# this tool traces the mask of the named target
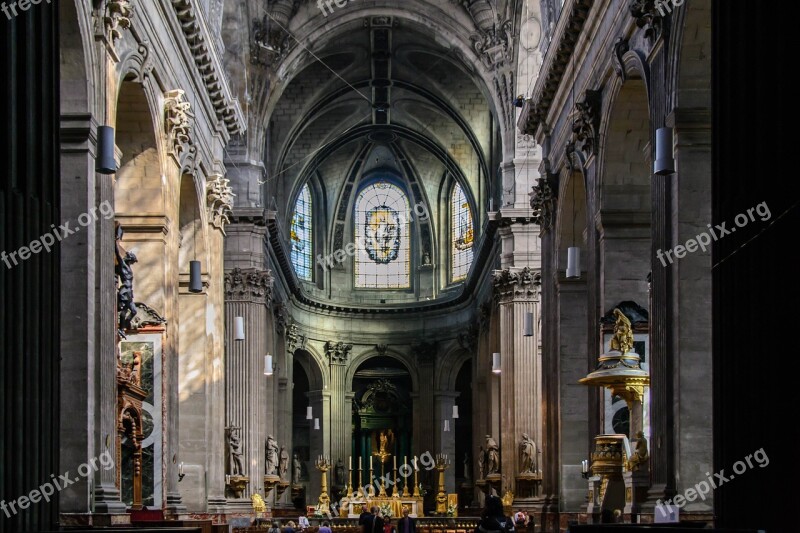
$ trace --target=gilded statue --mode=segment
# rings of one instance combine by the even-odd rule
[[[381,430],[379,438],[380,442],[380,453],[382,454],[386,452],[386,448],[388,440],[385,432]]]
[[[632,471],[638,470],[641,465],[645,464],[649,457],[648,446],[647,441],[642,430],[636,433],[636,444],[634,453],[628,462],[628,469]]]
[[[610,345],[611,350],[622,352],[623,355],[632,350],[633,346],[633,334],[630,320],[618,309],[614,309],[613,313],[616,318],[614,329],[614,334],[611,340]]]
[[[251,496],[253,511],[256,513],[262,513],[266,511],[266,507],[263,498],[260,494],[256,493]]]

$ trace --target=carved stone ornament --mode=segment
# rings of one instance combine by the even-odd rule
[[[473,324],[467,328],[467,330],[459,334],[458,340],[461,347],[468,351],[472,351],[475,347],[477,342],[478,334],[478,329],[477,325]]]
[[[495,299],[501,302],[508,302],[516,300],[534,300],[538,299],[541,286],[541,273],[528,267],[525,267],[520,270],[515,270],[507,269],[495,271],[493,284],[494,288],[494,295]]]
[[[584,99],[576,103],[575,118],[572,129],[576,140],[576,148],[582,152],[585,158],[587,158],[596,152],[599,140],[599,129],[601,117],[601,104],[602,100],[600,91],[587,90],[584,95]]]
[[[109,39],[112,43],[121,38],[123,29],[130,29],[133,12],[133,5],[131,0],[109,0],[106,5],[105,12],[103,20],[107,33]]]
[[[229,184],[229,180],[221,175],[213,175],[208,177],[206,189],[207,203],[209,211],[209,222],[215,227],[221,230],[223,234],[226,234],[224,229],[225,225],[230,223],[229,215],[231,215],[233,199],[235,197]]]
[[[637,27],[644,29],[645,37],[654,42],[665,33],[667,26],[667,18],[671,11],[670,1],[648,0],[632,0],[629,6],[630,15],[635,18]]]
[[[627,79],[623,56],[629,51],[629,41],[621,36],[615,43],[613,49],[613,63],[616,74],[620,77],[623,82]]]
[[[191,136],[191,132],[194,115],[191,110],[191,103],[185,100],[185,92],[179,88],[175,90],[169,91],[165,94],[165,131],[169,140],[169,145],[176,154],[182,153],[186,147],[192,145]]]
[[[544,228],[549,228],[553,223],[555,212],[555,194],[549,183],[549,180],[545,177],[540,177],[529,195],[530,199],[530,205],[532,209],[532,221],[536,224]]]
[[[325,352],[331,364],[346,364],[348,360],[350,352],[352,349],[352,344],[347,344],[341,341],[336,342],[332,341],[327,341],[324,346]]]
[[[378,354],[382,356],[385,356],[388,350],[388,345],[386,344],[375,344],[375,349]]]
[[[236,268],[225,274],[225,296],[227,301],[236,300],[242,300],[263,303],[268,303],[272,294],[273,278],[270,271],[262,271],[256,270],[244,271],[238,268]]]
[[[167,322],[160,314],[149,306],[141,302],[136,302],[135,306],[138,312],[131,322],[132,329],[140,329],[146,327],[152,327],[165,326]]]

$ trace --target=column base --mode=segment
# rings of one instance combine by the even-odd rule
[[[109,485],[101,484],[95,487],[94,496],[94,514],[103,515],[122,514],[126,514],[127,510],[126,504],[120,501],[120,491],[113,485]]]
[[[165,514],[173,516],[177,516],[188,512],[187,508],[182,502],[182,498],[180,492],[167,492],[166,505],[165,510]]]
[[[222,496],[209,496],[207,502],[208,513],[213,514],[224,514],[230,510],[229,506],[231,502]],[[248,500],[247,500],[250,505],[250,509],[252,509],[252,503]]]
[[[130,519],[130,515],[126,513],[122,514],[114,514],[92,513],[83,514],[77,513],[63,513],[59,515],[59,525],[63,527],[95,527],[128,526],[131,524]]]

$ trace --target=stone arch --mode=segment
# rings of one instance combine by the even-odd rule
[[[558,209],[555,224],[556,250],[555,267],[559,272],[567,270],[567,251],[569,247],[574,246],[581,248],[581,272],[585,271],[587,244],[588,201],[586,183],[586,177],[582,169],[568,168],[562,173],[563,177],[560,181],[558,197]]]
[[[58,5],[60,26],[59,36],[60,58],[60,77],[61,113],[86,113],[94,108],[94,94],[91,89],[93,77],[93,71],[90,65],[96,64],[94,56],[94,48],[84,36],[90,32],[85,26],[85,21],[89,19],[82,11],[84,2],[69,0],[61,0]]]
[[[380,356],[388,357],[398,361],[405,367],[409,374],[412,385],[412,392],[416,393],[418,390],[419,377],[416,371],[416,365],[410,360],[409,356],[397,350],[389,349],[382,353],[373,348],[366,351],[352,358],[347,370],[345,381],[347,391],[352,391],[355,374],[361,365],[370,359]]]
[[[650,140],[651,122],[647,87],[645,78],[629,76],[623,83],[618,77],[609,91],[608,108],[604,114],[601,139],[603,139],[599,160],[597,189],[598,211],[595,222],[599,240],[600,278],[600,313],[606,313],[607,307],[628,299],[646,306],[648,299],[647,276],[651,268],[651,188],[652,148]]]
[[[473,355],[467,350],[458,345],[454,345],[441,357],[436,366],[437,371],[436,388],[441,391],[454,391],[458,375],[464,364],[472,359]]]
[[[327,388],[329,383],[329,376],[327,371],[322,363],[323,359],[312,347],[306,347],[295,350],[293,357],[293,361],[297,361],[303,368],[309,380],[309,390],[323,390]]]

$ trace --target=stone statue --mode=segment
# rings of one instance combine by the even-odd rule
[[[289,457],[288,452],[285,447],[280,447],[279,464],[279,476],[282,480],[286,480],[287,478]]]
[[[469,465],[469,460],[468,453],[465,452],[463,462],[464,475],[463,473],[465,483],[466,482],[469,482],[471,478],[470,470]]]
[[[118,295],[118,332],[121,338],[126,338],[124,333],[126,329],[131,329],[131,323],[137,312],[134,302],[132,265],[137,262],[136,256],[131,252],[125,252],[120,243],[123,237],[123,232],[122,227],[117,221],[116,227],[115,262],[115,274],[119,278]]]
[[[299,485],[301,476],[302,470],[301,462],[297,453],[295,453],[293,459],[293,469],[294,483]]]
[[[267,438],[265,445],[265,475],[278,475],[279,457],[279,448],[273,436],[269,435]]]
[[[486,459],[487,475],[499,474],[500,466],[500,460],[499,447],[494,439],[490,435],[486,435]]]
[[[624,355],[633,348],[633,335],[630,320],[618,309],[614,309],[613,313],[616,318],[614,329],[614,333],[610,343],[611,350],[619,351]]]
[[[380,453],[382,454],[387,451],[386,450],[387,442],[388,440],[385,432],[381,431],[379,439],[380,441]]]
[[[480,446],[478,457],[478,475],[479,479],[484,479],[485,475],[485,465],[486,453],[482,446]]]
[[[628,469],[632,471],[638,470],[641,465],[645,464],[649,457],[647,441],[642,431],[638,431],[636,434],[637,439],[634,453],[628,463]]]
[[[520,443],[520,459],[521,469],[520,473],[525,474],[532,473],[536,473],[538,469],[537,460],[537,446],[527,433],[523,433],[521,442]]]
[[[238,427],[230,427],[228,437],[229,463],[229,471],[231,476],[243,476],[242,454]]]
[[[336,463],[335,468],[335,483],[338,485],[345,485],[345,472],[343,462],[341,458],[339,458]]]

